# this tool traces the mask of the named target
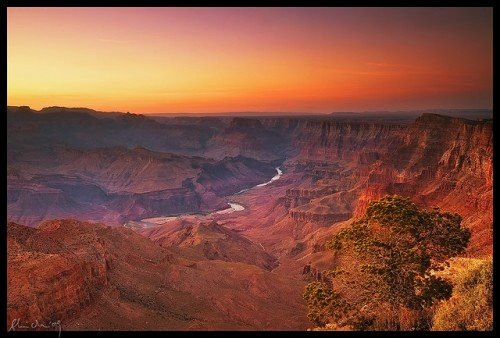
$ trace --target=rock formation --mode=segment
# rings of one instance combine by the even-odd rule
[[[407,196],[422,207],[458,212],[472,232],[472,239],[466,255],[479,257],[491,255],[493,223],[493,133],[491,119],[475,120],[426,113],[413,120],[393,115],[386,119],[353,116],[247,118],[215,117],[153,118],[131,114],[115,113],[111,115],[84,109],[71,110],[55,107],[38,112],[25,107],[9,107],[7,114],[8,139],[7,166],[7,220],[31,226],[8,223],[8,323],[16,318],[51,320],[63,319],[65,329],[141,330],[204,329],[304,329],[308,324],[301,295],[306,281],[330,281],[325,271],[333,267],[335,259],[324,245],[332,235],[363,214],[370,202],[388,194]],[[188,215],[160,224],[129,228],[119,226],[130,221],[140,225],[142,219],[193,213],[204,215]],[[238,212],[206,215],[227,207],[228,202],[240,203],[246,207]],[[254,187],[273,178],[277,165],[284,171],[281,178],[265,186]]]
[[[171,251],[126,228],[113,228],[102,225],[68,220],[45,222],[36,229],[12,223],[8,223],[8,269],[7,326],[19,317],[22,323],[61,321],[64,330],[166,330],[283,329],[304,330],[308,324],[301,298],[304,281],[270,272],[255,265],[194,256]]]

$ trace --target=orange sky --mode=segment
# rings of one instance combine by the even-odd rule
[[[8,70],[8,105],[28,105],[35,109],[50,106],[85,107],[106,111],[128,111],[138,113],[220,112],[242,111],[317,112],[441,108],[492,108],[493,50],[492,8],[161,8],[8,8],[7,66]]]

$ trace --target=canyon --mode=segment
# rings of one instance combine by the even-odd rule
[[[408,197],[419,206],[459,213],[473,235],[465,256],[479,258],[491,256],[493,244],[493,133],[491,112],[449,111],[371,115],[334,114],[323,116],[267,116],[173,117],[97,112],[92,110],[52,107],[36,111],[26,107],[7,107],[7,177],[8,327],[15,318],[26,320],[62,320],[65,330],[304,330],[311,326],[302,294],[305,285],[312,280],[325,280],[323,272],[331,267],[333,256],[323,245],[331,236],[363,214],[370,202],[389,193]]]

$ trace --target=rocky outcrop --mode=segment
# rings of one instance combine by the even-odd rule
[[[90,236],[71,239],[72,244],[78,242],[78,248],[62,243],[58,237],[54,235],[60,226],[69,228],[83,225],[77,222],[59,222],[46,223],[38,229],[27,229],[23,226],[13,223],[8,223],[8,268],[7,272],[8,298],[8,324],[18,317],[23,322],[46,322],[59,320],[63,318],[70,318],[90,304],[100,289],[108,285],[108,268],[112,262],[111,256],[99,240]],[[74,229],[63,229],[64,232],[74,232]]]
[[[201,257],[189,252],[173,252],[126,228],[111,228],[104,225],[66,220],[45,223],[37,228],[31,228],[10,223],[8,227],[8,266],[7,325],[11,326],[12,320],[19,318],[22,324],[34,322],[44,323],[60,321],[64,331],[85,330],[165,330],[280,329],[304,330],[308,325],[301,293],[303,286],[302,281],[268,271],[252,264],[225,261],[215,257]],[[208,224],[206,229],[201,229],[197,234],[202,241],[206,237],[214,245],[213,237],[224,238],[224,230],[218,224]],[[254,252],[243,246],[239,254],[251,262]],[[209,254],[219,246],[208,247]],[[217,256],[224,256],[224,252],[220,251]]]
[[[214,221],[205,223],[198,223],[195,221],[182,220],[170,222],[162,226],[150,229],[141,229],[137,231],[159,245],[168,248],[174,248],[180,252],[184,252],[197,257],[212,260],[220,260],[228,262],[241,262],[255,265],[267,270],[271,270],[277,267],[278,263],[275,257],[267,253],[261,245],[254,243],[245,237],[235,231],[221,225]]]
[[[289,209],[309,203],[313,199],[321,197],[335,193],[336,189],[332,187],[322,187],[324,188],[312,189],[297,188],[287,189],[286,192],[284,202],[285,207]]]
[[[322,270],[315,266],[310,263],[304,265],[302,273],[302,275],[306,276],[310,279],[314,281],[317,281],[329,284],[333,284],[333,280],[329,275],[327,270]]]

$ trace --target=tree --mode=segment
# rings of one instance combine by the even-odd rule
[[[347,312],[335,303],[324,305],[306,298],[311,309],[320,306],[321,311],[330,311],[330,322],[348,325],[356,329],[376,328],[403,329],[401,315],[411,313],[415,318],[407,329],[428,329],[431,323],[421,320],[423,317],[414,314],[424,314],[437,300],[448,299],[452,292],[452,285],[448,281],[436,276],[435,272],[443,269],[449,258],[464,252],[470,239],[470,231],[461,226],[461,217],[457,214],[441,211],[437,208],[430,211],[420,209],[408,199],[395,195],[385,197],[370,204],[363,217],[338,233],[327,243],[327,247],[335,252],[337,256],[343,256],[345,272],[336,275],[334,284],[344,287],[344,292],[332,290],[333,294],[341,298],[343,293],[351,309]]]

